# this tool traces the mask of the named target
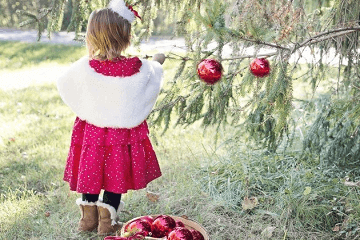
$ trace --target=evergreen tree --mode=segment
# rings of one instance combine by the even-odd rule
[[[257,0],[184,0],[180,1],[160,0],[128,0],[139,12],[144,20],[135,23],[134,34],[139,41],[150,36],[153,28],[153,22],[160,8],[166,17],[165,23],[175,23],[174,35],[185,36],[187,51],[183,56],[173,55],[167,57],[178,58],[178,68],[175,77],[168,81],[161,94],[159,102],[152,115],[152,123],[163,124],[167,130],[172,116],[177,118],[176,124],[189,125],[200,120],[204,126],[214,125],[219,128],[228,124],[239,126],[239,135],[244,135],[274,152],[285,139],[290,143],[299,119],[295,119],[292,114],[294,107],[303,104],[304,109],[312,108],[318,112],[316,119],[309,125],[304,144],[304,154],[316,153],[331,161],[357,164],[360,158],[360,103],[359,56],[358,49],[360,5],[357,0]],[[49,33],[59,30],[62,23],[66,0],[53,0],[51,5],[42,7],[37,15],[21,10],[22,15],[31,17],[22,24],[37,22],[40,33],[43,29],[42,20],[47,19],[47,29]],[[80,0],[72,2],[72,15],[68,30],[76,32],[80,36],[91,10],[108,5],[108,0]],[[198,63],[204,58],[215,58],[224,65],[224,74],[220,82],[214,85],[208,85],[199,80],[196,72]],[[320,82],[329,82],[336,79],[332,88],[320,99],[301,101],[294,99],[294,81],[305,81],[316,92]],[[257,78],[248,70],[249,60],[265,56],[271,63],[271,74],[264,78]],[[328,64],[327,57],[332,51],[339,60],[336,66]],[[312,55],[307,65],[298,62],[306,50]],[[231,48],[231,56],[225,56],[224,49]],[[338,69],[336,75],[329,77],[334,68]],[[254,49],[253,53],[247,53],[250,48]]]

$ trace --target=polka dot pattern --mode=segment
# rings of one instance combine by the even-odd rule
[[[116,58],[112,60],[98,61],[100,60],[93,59],[89,61],[90,66],[97,72],[107,76],[115,76],[124,77],[133,75],[139,72],[142,65],[142,64],[141,60],[137,57],[130,58],[126,58],[122,57],[123,58]]]
[[[149,132],[146,120],[139,125],[131,129],[121,128],[102,128],[86,122],[77,117],[73,127],[70,149],[68,156],[64,174],[64,181],[68,182],[72,191],[89,194],[99,194],[102,189],[108,191],[115,193],[125,193],[129,190],[135,190],[145,188],[149,182],[161,176],[160,168],[154,151],[152,145],[148,136]],[[132,65],[132,70],[118,68],[118,66],[125,65],[134,60],[123,59],[118,61],[105,61],[91,60],[90,64],[97,72],[111,74],[111,76],[120,76],[117,74],[135,74],[142,64]],[[97,69],[93,66],[101,66],[103,67]]]

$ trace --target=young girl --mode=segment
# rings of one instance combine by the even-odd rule
[[[108,234],[116,232],[121,227],[118,215],[123,206],[121,195],[131,189],[135,190],[145,188],[149,182],[161,176],[159,165],[154,151],[148,136],[149,130],[145,120],[153,108],[161,87],[163,55],[154,55],[154,61],[141,60],[137,57],[125,58],[121,54],[130,44],[131,23],[138,15],[132,8],[128,8],[122,0],[113,0],[107,8],[94,11],[89,18],[86,39],[89,55],[75,62],[70,68],[58,81],[58,89],[61,97],[77,116],[73,128],[71,144],[64,175],[64,181],[68,182],[71,190],[83,194],[76,202],[81,210],[81,217],[78,227],[78,231],[92,231],[97,228],[98,234]],[[99,198],[100,190],[104,190],[103,199]]]

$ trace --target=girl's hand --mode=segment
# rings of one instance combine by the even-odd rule
[[[158,53],[153,56],[153,61],[157,61],[158,62],[162,65],[164,62],[166,58],[164,54],[162,53]]]

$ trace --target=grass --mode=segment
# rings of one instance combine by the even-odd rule
[[[276,227],[270,239],[356,239],[359,234],[360,210],[360,189],[346,187],[343,183],[344,174],[335,168],[320,165],[317,159],[300,160],[297,149],[286,154],[275,154],[267,155],[242,141],[229,139],[234,129],[229,127],[220,132],[220,140],[227,143],[215,146],[212,140],[214,130],[209,128],[205,136],[199,122],[185,129],[180,127],[172,128],[161,137],[161,129],[151,128],[151,138],[161,166],[163,176],[149,184],[146,190],[132,191],[124,195],[123,199],[126,203],[126,211],[121,214],[123,222],[141,215],[164,213],[162,214],[186,215],[205,226],[213,240],[267,239],[262,233],[269,226]],[[70,141],[72,124],[75,116],[59,97],[54,82],[0,92],[0,239],[102,239],[94,233],[77,233],[76,228],[80,213],[75,202],[79,195],[69,191],[67,184],[62,181],[63,171]],[[15,73],[31,66],[48,66],[48,64],[64,64],[74,61],[85,52],[82,47],[63,46],[53,53],[52,58],[45,59],[43,53],[50,51],[49,45],[0,42],[1,59],[0,65]],[[12,64],[4,65],[6,56],[12,56],[14,63],[25,50],[31,51],[34,58],[23,58],[21,65],[11,68]],[[242,206],[245,196],[257,198],[258,203],[254,209],[244,210]],[[147,191],[160,195],[159,202],[151,202],[146,196]],[[167,76],[174,74],[174,69],[168,62],[165,66]],[[350,176],[352,181],[360,180],[358,176]],[[336,224],[342,227],[337,231],[332,231]]]
[[[28,67],[38,67],[42,65],[55,64],[64,64],[75,61],[82,55],[86,54],[86,51],[84,47],[63,45],[32,43],[27,43],[6,41],[0,43],[0,69],[7,69],[14,70],[23,68]]]

